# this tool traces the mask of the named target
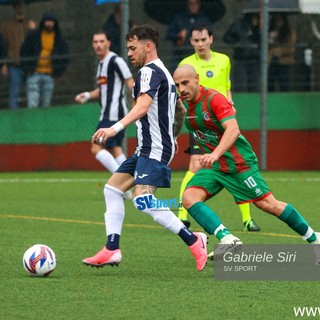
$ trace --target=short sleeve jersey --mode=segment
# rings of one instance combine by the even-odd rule
[[[224,132],[224,129],[222,125],[225,121],[236,117],[236,111],[232,104],[221,94],[215,90],[205,88],[201,86],[201,94],[198,100],[194,103],[188,103],[184,100],[184,104],[187,109],[187,114],[185,124],[196,140],[202,150],[206,153],[211,153],[218,145]],[[250,166],[258,162],[257,158],[251,146],[244,136],[239,135],[233,146],[213,164],[213,169],[231,173],[247,171],[250,167]]]
[[[113,52],[110,52],[98,65],[96,77],[98,86],[100,90],[100,105],[101,109],[100,116],[100,121],[104,120],[117,121],[123,118],[127,112],[127,106],[125,96],[125,80],[132,77],[132,73],[124,60]]]
[[[150,107],[146,115],[136,121],[138,145],[136,149],[136,155],[151,158],[168,165],[173,158],[175,150],[173,129],[174,123],[175,109],[177,98],[177,90],[171,75],[159,58],[142,67],[138,72],[133,90],[133,98],[137,99],[141,94],[146,93],[153,99]]]
[[[231,86],[230,75],[231,65],[230,60],[228,56],[224,54],[212,51],[211,51],[211,59],[208,61],[199,58],[199,57],[196,53],[187,57],[180,62],[179,65],[187,64],[192,65],[195,69],[199,76],[199,80],[200,84],[208,88],[214,89],[221,93],[227,98],[227,91],[231,90]]]

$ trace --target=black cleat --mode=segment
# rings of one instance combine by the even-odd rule
[[[244,223],[244,229],[242,230],[252,232],[256,232],[261,230],[260,228],[253,219],[249,220]]]

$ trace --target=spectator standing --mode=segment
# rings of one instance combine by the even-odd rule
[[[82,92],[75,97],[75,101],[82,104],[91,99],[99,99],[101,111],[98,125],[96,129],[110,127],[127,114],[128,110],[125,98],[125,85],[131,92],[134,82],[131,72],[124,60],[115,53],[109,50],[111,45],[109,35],[106,31],[98,31],[93,36],[92,46],[99,60],[96,77],[97,81],[97,88],[89,92]],[[116,171],[121,163],[127,159],[123,152],[122,147],[124,136],[124,130],[115,137],[109,139],[104,145],[96,144],[91,144],[91,151],[99,162],[108,170],[112,173]],[[132,197],[131,190],[124,194],[127,199]]]
[[[212,31],[212,22],[206,13],[202,10],[201,5],[201,0],[186,0],[186,9],[175,16],[168,28],[166,36],[166,39],[172,41],[174,46],[173,53],[173,70],[177,67],[178,63],[185,57],[193,53],[193,49],[190,45],[190,32],[194,24],[199,24],[206,25]]]
[[[119,55],[121,55],[121,36],[122,14],[122,5],[121,3],[117,3],[114,7],[114,12],[111,14],[109,16],[103,25],[102,29],[106,31],[111,42],[111,45],[110,50],[114,52]],[[129,29],[131,29],[134,24],[130,19],[129,24]]]
[[[234,45],[233,58],[233,70],[232,74],[233,92],[255,92],[259,91],[259,81],[256,79],[260,79],[260,40],[261,36],[260,27],[260,13],[246,13],[243,17],[236,20],[230,25],[223,38],[224,42],[230,44]]]
[[[21,87],[25,80],[25,73],[21,67],[20,54],[20,48],[26,36],[30,30],[34,30],[37,24],[26,16],[26,7],[24,1],[21,0],[14,1],[12,6],[15,13],[14,17],[3,22],[2,28],[2,32],[7,50],[6,58],[8,61],[1,67],[1,73],[3,76],[8,78],[9,97],[8,104],[9,109],[15,109],[19,108]]]
[[[180,62],[179,66],[184,65],[192,65],[195,69],[199,77],[200,84],[208,88],[217,90],[227,98],[229,102],[232,102],[231,84],[230,77],[231,64],[228,56],[224,54],[213,51],[210,48],[213,42],[213,35],[209,28],[200,24],[198,24],[193,26],[190,33],[191,35],[190,40],[195,52],[195,53],[187,57]],[[187,184],[190,180],[201,167],[199,160],[202,156],[203,152],[196,143],[192,135],[190,133],[190,145],[187,151],[190,155],[189,167],[181,184],[180,189],[180,205],[182,202],[182,196]],[[239,208],[241,212],[245,231],[260,231],[259,227],[251,217],[250,211],[250,207],[248,203],[239,204]],[[188,214],[187,210],[181,205],[179,209],[178,217],[188,227],[190,226],[190,222],[187,218]]]
[[[21,57],[25,59],[21,65],[27,74],[26,88],[27,92],[27,100],[29,108],[35,108],[40,106],[45,107],[50,107],[55,84],[54,78],[62,75],[66,70],[69,63],[69,57],[68,59],[69,50],[68,46],[60,30],[59,24],[55,14],[52,12],[45,12],[39,26],[39,28],[33,31],[29,32],[21,48]]]
[[[289,22],[286,15],[282,13],[272,15],[269,31],[269,62],[268,83],[269,91],[271,92],[278,91],[278,86],[281,91],[286,92],[290,90],[290,79],[291,69],[294,62],[295,47],[297,39],[296,31],[289,26]]]

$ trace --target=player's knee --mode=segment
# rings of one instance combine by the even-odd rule
[[[204,202],[206,199],[206,193],[204,189],[200,188],[196,188],[190,187],[185,190],[182,197],[182,204],[184,208],[188,210],[191,206],[197,202]]]
[[[93,155],[97,155],[99,151],[103,150],[103,149],[100,145],[94,144],[92,144],[91,147],[91,152]]]
[[[104,195],[106,202],[109,199],[115,199],[117,197],[123,197],[123,192],[120,190],[108,184],[105,184],[104,191]]]
[[[185,209],[187,209],[191,207],[195,202],[193,196],[192,197],[192,192],[191,190],[193,189],[186,189],[183,194],[182,199],[182,204]]]

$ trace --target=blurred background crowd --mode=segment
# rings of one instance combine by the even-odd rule
[[[75,94],[95,85],[95,76],[97,60],[92,48],[92,33],[104,27],[111,36],[111,50],[126,58],[125,42],[121,35],[123,11],[121,1],[103,1],[85,0],[81,1],[43,0],[34,1],[0,0],[0,110],[57,106],[73,104]],[[231,62],[232,92],[260,92],[261,46],[261,1],[243,0],[175,0],[169,1],[153,0],[129,1],[127,21],[128,29],[135,24],[150,23],[158,27],[161,38],[159,53],[161,58],[172,72],[177,63],[194,51],[189,41],[189,32],[193,24],[200,22],[211,27],[214,38],[212,50],[229,55]],[[293,92],[320,91],[320,79],[317,72],[320,68],[320,14],[303,14],[299,7],[299,1],[282,1],[285,5],[280,11],[270,12],[268,30],[268,92]]]

